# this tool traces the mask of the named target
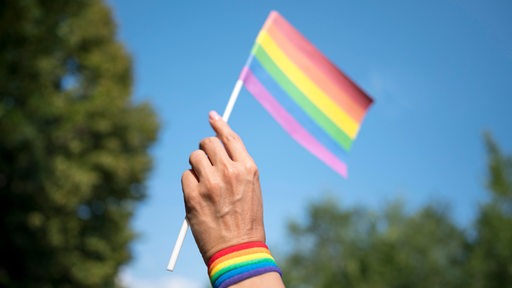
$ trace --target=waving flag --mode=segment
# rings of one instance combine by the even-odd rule
[[[271,115],[296,141],[342,176],[347,177],[346,155],[359,131],[362,120],[373,100],[355,84],[277,12],[272,11],[265,22],[257,38],[248,60],[240,75],[239,79],[250,93],[254,96]]]

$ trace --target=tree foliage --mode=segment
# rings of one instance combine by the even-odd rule
[[[400,203],[395,203],[380,213],[376,213],[361,209],[342,209],[331,201],[313,204],[309,211],[309,220],[305,224],[292,223],[290,229],[295,249],[287,258],[284,264],[284,277],[289,287],[450,287],[462,272],[458,269],[452,269],[463,262],[465,241],[463,232],[451,223],[443,211],[431,205],[412,215],[408,215]]]
[[[116,27],[108,7],[100,0],[6,0],[0,2],[0,225],[2,233],[0,240],[0,287],[114,287],[119,267],[130,259],[128,245],[135,236],[129,224],[136,203],[145,197],[144,181],[151,166],[151,159],[147,150],[155,140],[158,128],[156,115],[148,104],[134,104],[131,98],[132,73],[130,57],[115,37]]]
[[[472,287],[508,287],[512,286],[512,157],[509,155],[503,155],[499,148],[490,136],[486,135],[486,141],[489,158],[488,165],[488,187],[491,192],[491,200],[481,207],[479,215],[475,227],[476,236],[473,242],[470,266]]]
[[[480,208],[476,222],[471,231],[464,230],[453,222],[442,205],[431,204],[414,213],[407,213],[400,202],[393,203],[381,211],[376,212],[360,208],[342,208],[329,199],[311,205],[306,221],[300,222],[294,221],[289,224],[289,231],[292,244],[290,250],[281,264],[285,281],[288,287],[304,288],[309,287],[443,287],[508,287],[512,285],[512,158],[503,155],[491,137],[486,136],[489,162],[488,188],[492,199]]]

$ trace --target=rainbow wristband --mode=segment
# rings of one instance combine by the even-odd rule
[[[208,272],[213,288],[225,288],[250,278],[270,272],[278,272],[281,276],[281,271],[277,265],[268,248],[263,242],[249,242],[230,247],[222,250],[214,254],[208,262]]]

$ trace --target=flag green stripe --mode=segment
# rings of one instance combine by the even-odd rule
[[[285,75],[274,62],[266,52],[262,46],[256,44],[253,49],[253,53],[258,60],[265,69],[274,79],[284,91],[286,91],[296,104],[311,117],[316,124],[329,135],[342,147],[347,151],[349,151],[352,145],[352,141],[348,135],[336,125],[307,98]]]

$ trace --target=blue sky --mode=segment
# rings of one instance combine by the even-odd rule
[[[463,226],[470,224],[480,203],[486,199],[485,183],[486,161],[482,137],[483,131],[490,131],[505,151],[512,151],[511,114],[512,99],[512,3],[508,1],[444,0],[420,1],[290,1],[134,1],[108,0],[118,25],[118,36],[132,56],[134,63],[134,99],[151,102],[159,116],[162,126],[158,140],[151,151],[154,158],[154,168],[148,180],[148,198],[138,209],[132,225],[142,236],[133,244],[134,260],[125,268],[124,281],[132,287],[205,287],[207,280],[204,265],[189,232],[174,273],[167,272],[165,268],[184,215],[180,179],[182,171],[188,168],[188,157],[202,138],[213,135],[208,125],[207,112],[213,109],[222,113],[234,84],[260,28],[270,11],[277,10],[357,83],[376,100],[368,113],[348,159],[349,179],[343,179],[291,139],[247,91],[242,91],[229,121],[232,126],[241,136],[260,169],[268,243],[273,250],[281,251],[286,248],[286,223],[291,219],[303,219],[308,203],[332,195],[342,204],[378,208],[398,198],[403,199],[412,210],[437,199],[449,203],[454,219]]]

